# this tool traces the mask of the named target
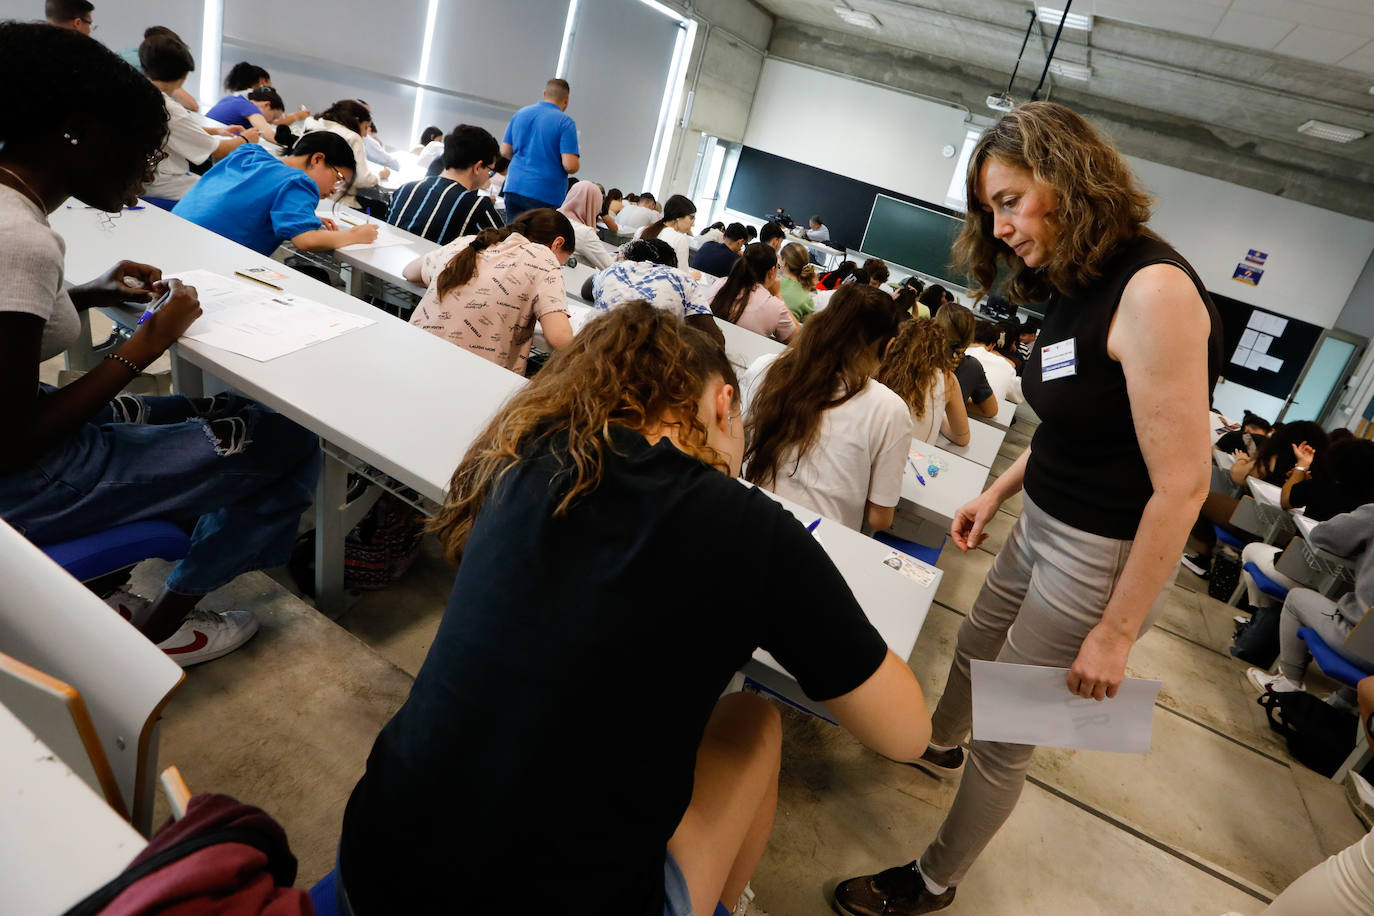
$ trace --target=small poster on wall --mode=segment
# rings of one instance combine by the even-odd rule
[[[1233,274],[1233,280],[1253,286],[1258,286],[1262,278],[1264,271],[1262,268],[1245,263],[1238,263]]]

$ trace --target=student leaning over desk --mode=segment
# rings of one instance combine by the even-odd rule
[[[455,472],[436,527],[451,559],[462,559],[443,620],[406,703],[379,734],[344,816],[338,871],[340,911],[360,916],[430,913],[605,913],[617,916],[682,916],[734,909],[767,844],[776,806],[782,734],[776,707],[751,693],[722,694],[735,672],[759,646],[769,651],[863,743],[889,756],[915,756],[930,734],[923,696],[910,668],[886,647],[825,552],[799,520],[765,494],[736,483],[744,442],[735,375],[720,346],[665,311],[634,301],[594,319],[515,396],[470,447]],[[747,545],[760,568],[788,570],[784,576],[737,576],[696,550],[724,530]],[[635,689],[623,690],[627,664],[634,669]]]
[[[300,250],[331,250],[350,244],[376,241],[377,225],[367,224],[342,230],[330,219],[322,219],[315,212],[321,198],[347,191],[356,161],[345,140],[330,132],[318,131],[304,135],[281,161],[259,146],[251,143],[234,151],[202,177],[173,208],[173,213],[267,256],[287,239]]]
[[[958,511],[950,533],[961,550],[977,548],[1000,505],[1024,486],[1024,510],[960,630],[956,652],[933,722],[933,743],[915,765],[942,777],[964,771],[956,798],[933,842],[916,861],[838,884],[834,899],[845,914],[903,916],[943,909],[953,903],[956,886],[1016,805],[1034,747],[973,740],[971,766],[963,766],[971,721],[970,665],[973,659],[1068,668],[1067,691],[1100,700],[1117,694],[1133,644],[1163,609],[1187,534],[1208,489],[1210,448],[1208,405],[1221,362],[1221,322],[1200,281],[1181,256],[1147,228],[1148,202],[1122,157],[1082,117],[1056,103],[1032,102],[1014,109],[983,135],[971,155],[966,184],[970,207],[955,251],[985,292],[996,278],[999,259],[1016,269],[1006,294],[1017,303],[1048,301],[1043,331],[1024,373],[1025,396],[1042,420],[1029,449],[979,497]]]
[[[46,88],[42,98],[22,94],[11,107],[17,129],[0,129],[0,254],[7,283],[0,304],[0,395],[7,406],[6,433],[0,440],[0,516],[38,544],[67,540],[142,519],[163,519],[193,528],[189,553],[172,571],[155,602],[121,592],[113,603],[143,633],[183,667],[221,656],[251,638],[258,626],[250,611],[209,612],[195,606],[202,596],[247,571],[278,565],[288,558],[301,513],[311,504],[319,465],[318,439],[295,423],[251,401],[228,394],[206,399],[125,396],[120,390],[170,346],[201,313],[195,291],[148,265],[122,261],[98,279],[64,290],[64,244],[46,218],[69,198],[112,213],[134,204],[157,164],[168,121],[159,90],[92,38],[46,26],[0,22],[0,79],[11,85],[36,79]],[[161,306],[96,367],[61,389],[39,383],[39,364],[69,348],[79,332],[78,309],[156,300]]]

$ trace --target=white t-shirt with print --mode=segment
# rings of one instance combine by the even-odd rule
[[[870,379],[860,393],[822,414],[820,430],[815,443],[799,463],[794,453],[782,455],[777,478],[771,488],[776,494],[796,502],[858,531],[866,518],[866,502],[883,507],[895,507],[900,499],[904,474],[912,440],[910,411],[902,398],[877,381]],[[778,354],[766,354],[754,362],[740,380],[744,405],[747,413],[765,375]]]
[[[163,100],[168,117],[168,135],[164,145],[166,156],[158,165],[154,179],[145,189],[145,196],[178,201],[196,182],[199,176],[189,171],[189,164],[204,162],[218,147],[221,139],[206,132],[199,121],[179,102],[164,93]]]

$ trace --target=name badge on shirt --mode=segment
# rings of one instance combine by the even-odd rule
[[[1076,367],[1075,338],[1071,338],[1042,348],[1042,381],[1048,381],[1076,375]]]

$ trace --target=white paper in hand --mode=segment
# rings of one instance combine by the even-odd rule
[[[1149,752],[1154,705],[1162,681],[1125,678],[1115,698],[1099,701],[1082,698],[1069,692],[1066,681],[1069,669],[1020,665],[976,660],[972,662],[972,733],[973,739],[1032,745],[1143,754]]]

